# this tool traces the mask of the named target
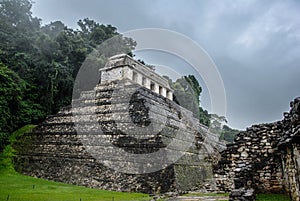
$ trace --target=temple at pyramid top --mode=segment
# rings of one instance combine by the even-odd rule
[[[166,79],[155,72],[154,69],[139,62],[135,60],[131,57],[125,54],[120,54],[109,58],[108,62],[106,63],[105,67],[100,69],[101,78],[100,84],[105,84],[117,80],[128,79],[155,92],[156,93],[173,101],[173,90],[171,89],[167,79]]]

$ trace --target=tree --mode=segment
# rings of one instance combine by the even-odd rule
[[[241,131],[234,129],[233,129],[226,125],[228,123],[225,117],[223,116],[219,116],[215,114],[211,114],[211,123],[209,128],[211,132],[219,135],[220,140],[224,140],[228,142],[233,142],[235,135]]]
[[[174,95],[173,99],[176,103],[189,110],[193,112],[196,118],[198,118],[200,122],[201,123],[208,126],[210,123],[210,116],[207,111],[203,109],[200,105],[200,95],[202,91],[202,89],[199,83],[196,78],[192,75],[187,75],[189,76],[184,76],[178,79],[174,82],[168,77],[164,76],[168,81],[170,85],[170,86],[174,91]]]
[[[100,24],[88,18],[86,18],[82,20],[79,20],[77,24],[79,25],[81,31],[80,32],[80,33],[84,39],[85,39],[87,44],[88,44],[92,47],[95,48],[103,42],[108,39],[114,36],[118,35],[117,30],[118,29],[110,25],[106,26],[102,24]]]
[[[131,53],[136,44],[132,39],[123,37],[118,33],[116,28],[110,25],[104,25],[87,18],[79,21],[79,30],[74,30],[69,28],[62,22],[56,21],[41,27],[39,18],[33,17],[31,11],[32,1],[28,0],[2,0],[0,4],[0,61],[26,83],[26,87],[20,89],[26,91],[26,98],[27,102],[21,102],[25,105],[30,102],[28,105],[37,105],[41,114],[52,114],[57,112],[61,107],[69,105],[71,101],[74,82],[78,72],[83,63],[90,64],[89,70],[96,74],[98,73],[98,68],[105,63],[106,57],[111,56],[116,53]],[[116,43],[107,42],[112,36],[118,36],[113,40],[118,42]],[[103,48],[96,48],[105,41]],[[43,115],[37,115],[42,120]],[[103,49],[108,49],[104,53]]]
[[[51,24],[46,25],[40,29],[42,30],[40,31],[44,32],[44,33],[52,38],[55,38],[65,30],[68,28],[60,21],[56,21],[54,22],[49,23]]]
[[[220,138],[222,140],[224,140],[228,142],[233,142],[236,135],[237,134],[241,131],[234,129],[233,129],[226,125],[224,125],[222,131]]]
[[[110,25],[103,25],[87,18],[78,22],[80,29],[76,31],[65,26],[63,22],[56,21],[41,27],[39,18],[33,17],[31,11],[32,1],[28,0],[2,0],[0,3],[0,112],[0,151],[6,143],[9,135],[13,130],[25,124],[40,122],[46,115],[55,113],[62,107],[69,105],[71,101],[74,82],[78,71],[89,54],[88,62],[92,62],[96,65],[89,66],[98,74],[99,63],[104,66],[105,58],[118,51],[129,53],[133,50],[136,44],[132,39],[121,37],[116,28]],[[120,36],[116,38],[117,44],[105,43],[110,51],[105,55],[96,46],[114,36]]]
[[[211,132],[219,135],[220,137],[222,132],[223,127],[225,124],[226,122],[227,124],[227,119],[223,116],[219,116],[216,114],[211,114],[210,117],[211,117],[210,120],[211,124],[210,122],[210,126],[209,128]]]
[[[9,134],[17,128],[29,123],[36,123],[41,118],[46,114],[41,113],[40,110],[41,109],[40,105],[31,102],[27,93],[29,87],[27,83],[23,80],[14,72],[1,63],[0,64],[0,115],[0,152],[8,141]]]
[[[40,28],[40,19],[33,17],[32,16],[31,7],[32,9],[32,1],[26,0],[2,0],[0,3],[0,19],[2,19],[8,25],[15,28],[24,31],[22,32],[28,31],[32,31]]]

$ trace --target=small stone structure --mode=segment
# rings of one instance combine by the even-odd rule
[[[110,60],[106,63],[105,67],[100,69],[101,75],[101,84],[105,84],[115,80],[129,79],[140,85],[157,93],[173,101],[173,91],[170,87],[167,79],[162,77],[155,72],[153,68],[144,65],[136,61],[129,56],[125,54],[119,54],[121,55],[116,55],[110,58]]]
[[[207,127],[200,124],[198,120],[194,118],[192,112],[185,109],[172,101],[172,92],[166,79],[159,76],[151,69],[125,55],[118,55],[109,59],[105,67],[101,69],[101,80],[94,90],[81,93],[80,99],[75,100],[72,108],[65,108],[55,115],[50,116],[30,133],[23,136],[15,146],[17,153],[14,161],[17,171],[29,175],[51,180],[109,190],[142,192],[147,193],[161,193],[169,191],[186,191],[201,188],[205,180],[212,178],[212,164],[219,155],[219,151],[225,148],[224,144],[218,141],[218,137],[209,132]],[[103,164],[110,161],[111,154],[119,154],[114,152],[116,147],[130,153],[139,154],[152,153],[163,148],[168,149],[168,145],[175,140],[179,144],[191,143],[191,146],[186,150],[173,150],[182,152],[182,156],[178,161],[155,172],[143,174],[133,174],[123,173],[107,167]],[[142,127],[147,127],[151,123],[162,125],[163,129],[157,133],[146,134],[140,138],[135,138],[128,134],[133,124]],[[108,151],[103,161],[97,159],[87,151],[88,147]],[[109,143],[93,143],[86,147],[83,139],[94,138],[102,142],[107,139]],[[80,121],[84,123],[81,127],[82,131],[78,133],[75,127]],[[190,136],[189,141],[185,141],[185,138],[178,138],[177,133],[186,136]],[[125,97],[127,93],[132,94],[128,103]],[[149,119],[149,112],[154,113],[155,119]],[[96,126],[101,128],[102,133],[97,131]],[[150,166],[155,164],[141,164],[141,168],[145,165]],[[97,126],[93,125],[91,121],[97,121]],[[130,121],[125,118],[129,113]],[[184,116],[188,117],[188,121],[184,121]],[[132,161],[127,161],[129,166]]]
[[[215,169],[215,175],[217,182],[217,189],[223,191],[231,191],[230,200],[234,201],[243,200],[255,200],[255,193],[267,193],[271,192],[276,193],[288,193],[293,201],[299,201],[300,193],[299,194],[300,176],[300,102],[300,98],[296,98],[291,104],[291,109],[289,113],[284,113],[284,120],[273,123],[255,125],[240,133],[235,138],[234,143],[227,145],[227,149],[221,153],[221,159]]]

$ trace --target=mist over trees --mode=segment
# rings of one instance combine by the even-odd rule
[[[87,18],[78,21],[78,29],[75,30],[66,26],[62,21],[56,21],[46,25],[41,26],[41,19],[33,16],[31,11],[32,1],[28,0],[4,0],[0,2],[0,98],[0,151],[7,142],[10,133],[20,127],[29,123],[35,124],[41,122],[47,115],[56,113],[62,107],[70,105],[74,83],[77,74],[84,61],[96,50],[98,45],[111,38],[119,35],[117,28],[110,25],[104,25]],[[201,88],[196,79],[192,76],[186,76],[181,79],[171,84],[179,93],[185,93],[185,97],[192,100],[190,105],[182,105],[195,111],[200,111],[197,115],[202,123],[209,125],[209,114],[199,106],[199,96],[201,92]],[[121,38],[124,50],[130,54],[137,44],[131,39],[125,38]],[[183,80],[189,83],[195,95],[189,93]],[[112,56],[108,54],[101,57],[97,57],[104,65],[106,56]],[[186,104],[184,101],[179,104]]]
[[[19,127],[29,123],[37,123],[44,119],[46,115],[55,113],[62,107],[70,104],[74,82],[78,71],[88,54],[95,50],[97,46],[106,40],[114,36],[121,35],[117,32],[117,28],[110,25],[100,24],[87,18],[78,21],[79,29],[74,30],[68,27],[62,22],[58,21],[42,26],[41,19],[32,16],[31,8],[33,3],[28,0],[5,0],[0,2],[0,94],[0,111],[1,115],[0,120],[0,151],[6,142],[8,136],[11,132]],[[126,40],[129,53],[136,43],[131,40]]]

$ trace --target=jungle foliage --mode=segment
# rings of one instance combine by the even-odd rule
[[[33,16],[31,11],[32,1],[28,0],[4,0],[0,2],[0,115],[0,152],[7,143],[9,133],[29,123],[37,123],[41,121],[49,114],[55,113],[62,107],[69,105],[72,97],[73,87],[76,76],[79,69],[90,53],[97,52],[97,46],[108,39],[115,36],[120,36],[116,28],[110,25],[100,24],[88,18],[78,21],[79,28],[75,30],[68,27],[62,22],[56,21],[46,25],[41,26],[41,19]],[[120,37],[125,47],[126,51],[130,53],[136,43],[130,39]],[[101,57],[103,61],[108,54]]]

